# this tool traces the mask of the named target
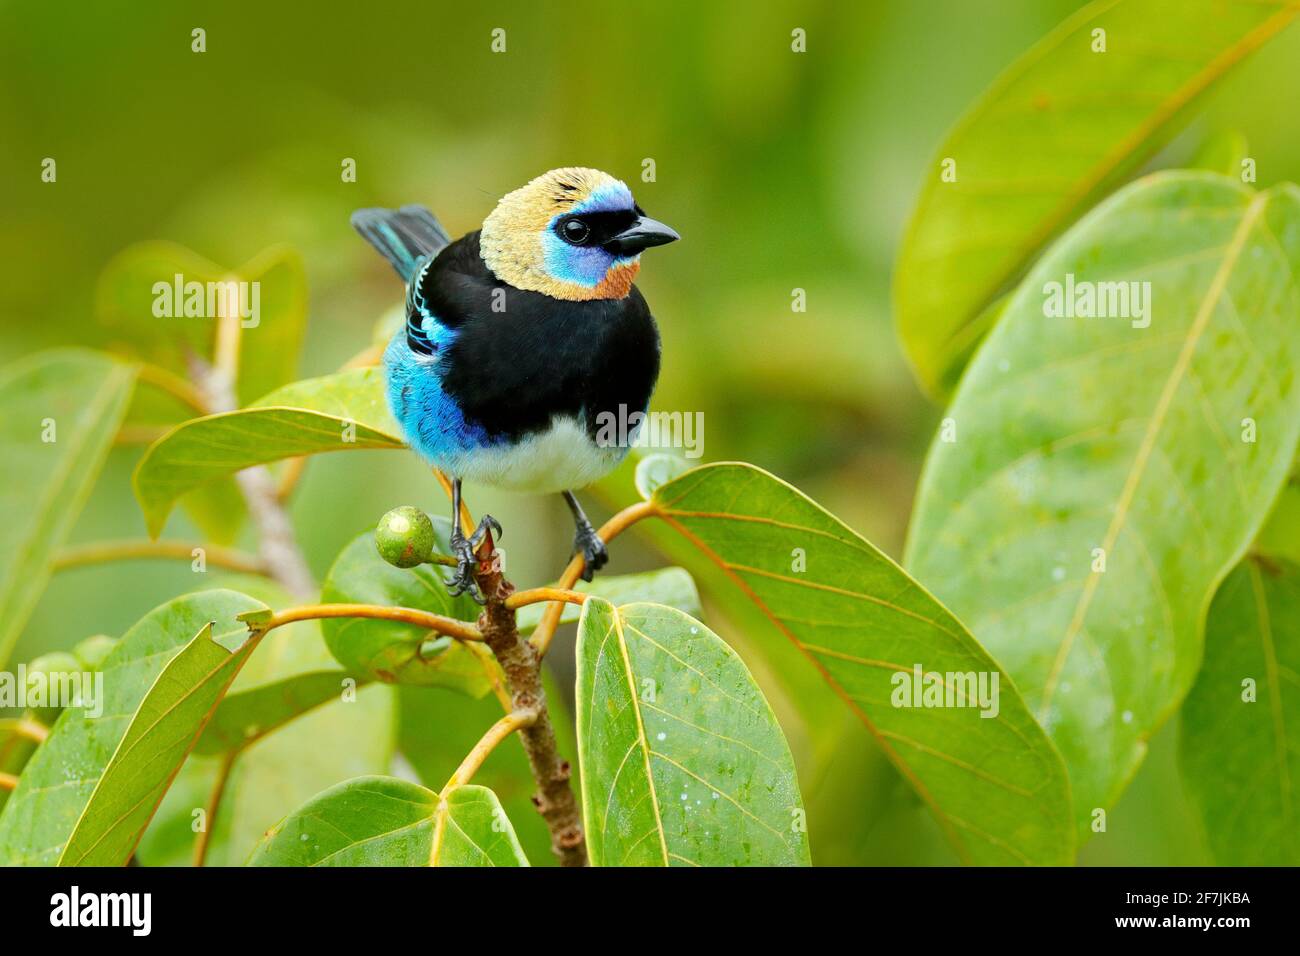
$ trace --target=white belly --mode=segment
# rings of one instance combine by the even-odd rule
[[[509,490],[533,493],[549,493],[583,488],[612,471],[626,455],[628,448],[619,446],[601,447],[594,443],[581,423],[571,418],[556,418],[547,431],[537,433],[513,446],[481,448],[457,457],[451,468],[452,473],[470,483],[481,483]]]

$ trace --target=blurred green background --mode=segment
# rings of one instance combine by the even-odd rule
[[[678,228],[685,241],[646,257],[640,283],[662,326],[664,369],[654,408],[704,412],[706,460],[747,459],[795,483],[894,557],[899,555],[921,460],[939,415],[916,388],[890,325],[889,272],[904,222],[944,131],[1006,65],[1081,4],[1060,0],[898,0],[876,3],[726,2],[438,4],[325,2],[281,9],[266,3],[0,3],[0,247],[5,303],[0,313],[0,361],[70,342],[114,348],[114,332],[95,321],[96,280],[113,255],[141,239],[170,239],[230,268],[281,242],[305,259],[311,304],[303,374],[329,373],[367,344],[377,318],[401,300],[396,277],[347,225],[353,208],[416,202],[432,207],[455,236],[477,227],[500,195],[556,165],[595,165],[627,180],[648,212]],[[739,647],[783,718],[800,767],[815,861],[826,863],[955,863],[928,816],[841,706],[796,707],[804,664],[751,619],[726,622],[706,596],[706,618]],[[318,576],[348,540],[397,503],[443,511],[444,499],[418,461],[408,454],[368,452],[313,460],[292,507],[305,549]],[[1228,128],[1245,134],[1264,184],[1300,177],[1300,31],[1292,28],[1227,79],[1171,150],[1189,149],[1210,130]],[[195,585],[187,564],[129,563],[57,574],[15,651],[17,661],[100,632],[118,635],[152,606]],[[1173,727],[1167,727],[1103,833],[1083,850],[1084,863],[1206,863],[1173,767]],[[554,577],[567,552],[571,527],[561,503],[467,488],[471,505],[502,520],[511,576],[525,586]],[[140,448],[119,448],[72,537],[75,542],[144,534],[128,480]],[[615,573],[663,563],[647,540],[633,535],[613,548]],[[57,159],[58,183],[41,183],[42,158]],[[790,52],[793,28],[807,30],[807,53]],[[207,52],[190,52],[193,28],[207,30]],[[491,30],[506,29],[507,52],[491,53]],[[341,182],[342,159],[356,159],[357,182]],[[807,312],[791,312],[792,289],[806,289]],[[655,160],[656,182],[641,182],[643,159]],[[562,676],[571,642],[561,635],[557,664]],[[168,532],[194,535],[178,514]]]

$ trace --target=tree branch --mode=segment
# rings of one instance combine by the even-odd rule
[[[43,743],[47,739],[50,732],[48,727],[37,721],[23,717],[17,719],[12,728],[15,735],[23,737],[37,744]]]
[[[238,550],[194,542],[171,540],[143,540],[114,540],[70,546],[59,551],[52,562],[52,570],[58,570],[111,561],[141,559],[192,559],[194,549],[202,549],[205,559],[214,565],[238,572],[267,575],[268,571],[258,558]]]
[[[534,723],[538,715],[538,711],[516,710],[507,714],[493,724],[465,758],[443,787],[443,796],[451,788],[467,784],[496,746],[517,730]]]
[[[203,829],[196,835],[193,857],[193,865],[200,868],[204,865],[211,837],[209,836],[215,827],[216,817],[235,760],[242,751],[242,747],[231,751],[224,755],[220,763],[205,813]]]
[[[607,543],[637,522],[657,513],[657,507],[652,501],[642,501],[627,507],[610,518],[598,531],[599,537]],[[559,600],[548,607],[540,623],[529,640],[539,656],[544,656],[548,649],[563,612],[563,600]],[[558,581],[557,590],[571,590],[580,577],[585,565],[584,555],[580,553],[574,555]]]
[[[277,612],[267,621],[250,623],[251,629],[264,633],[284,625],[305,620],[332,618],[365,618],[387,620],[411,624],[463,641],[484,641],[485,637],[475,625],[417,609],[376,605],[339,603],[308,605]]]
[[[316,584],[299,546],[292,525],[280,499],[275,479],[266,466],[254,466],[234,475],[248,506],[249,512],[259,532],[259,556],[271,576],[296,598],[305,599],[316,593]],[[195,354],[189,358],[207,413],[231,412],[237,407],[232,369],[238,343],[239,323],[222,322],[218,331],[232,329],[227,337],[218,339],[218,355],[227,356],[214,367]]]
[[[532,799],[551,833],[552,848],[564,866],[585,866],[587,861],[585,837],[579,808],[570,783],[571,767],[559,754],[541,680],[541,659],[534,646],[520,637],[513,608],[506,606],[514,588],[502,575],[494,556],[494,545],[490,531],[479,549],[476,579],[486,602],[479,619],[479,630],[505,672],[514,712],[535,713],[533,721],[519,728],[520,738],[539,789]]]
[[[204,397],[199,389],[179,375],[151,363],[142,363],[137,366],[137,380],[167,393],[199,414],[207,414],[207,408]]]
[[[553,587],[538,587],[513,593],[505,602],[507,607],[514,610],[527,605],[547,601],[554,601],[582,605],[589,595],[569,589]]]

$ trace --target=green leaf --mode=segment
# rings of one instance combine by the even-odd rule
[[[360,689],[354,701],[337,698],[304,713],[271,732],[257,738],[236,754],[223,788],[223,796],[215,819],[207,821],[212,830],[205,863],[211,866],[241,866],[272,824],[320,791],[359,774],[388,772],[394,750],[393,689],[374,685]],[[189,866],[193,858],[195,812],[208,806],[226,755],[194,755],[186,762],[137,850],[138,861],[147,866]],[[253,663],[269,647],[265,646],[252,659]]]
[[[667,605],[693,616],[698,616],[702,609],[699,593],[690,574],[680,567],[665,567],[653,571],[622,575],[597,576],[592,583],[578,582],[574,589],[580,592],[593,594],[616,605],[639,602]],[[521,633],[531,632],[539,623],[549,604],[539,603],[523,606],[517,613],[517,623]],[[566,603],[559,624],[575,623],[580,616],[581,606]]]
[[[210,755],[241,749],[307,712],[343,697],[345,691],[357,689],[358,682],[332,658],[324,643],[320,620],[305,620],[273,630],[258,655],[243,670],[217,708],[194,749],[196,755]],[[237,615],[244,624],[265,623],[274,615],[269,606],[289,607],[295,602],[277,583],[251,576],[230,575],[230,585],[266,603],[269,607]]]
[[[256,643],[235,615],[258,606],[257,601],[233,591],[215,590],[180,597],[155,609],[129,630],[102,665],[101,714],[93,717],[94,708],[66,707],[45,743],[37,750],[0,818],[0,862],[9,865],[124,865],[169,784],[218,700]]]
[[[1300,865],[1300,805],[1295,788],[1300,779],[1300,565],[1285,560],[1277,563],[1246,559],[1233,572],[1216,593],[1207,621],[1204,663],[1181,712],[1180,762],[1188,791],[1201,816],[1217,864],[1229,866]]]
[[[143,357],[178,372],[184,369],[187,349],[205,357],[211,357],[216,325],[211,319],[177,314],[170,316],[155,314],[155,303],[159,301],[158,282],[174,286],[175,276],[182,275],[182,280],[204,283],[219,281],[229,274],[228,270],[179,244],[162,241],[145,241],[128,246],[111,259],[100,274],[96,290],[95,313],[99,322],[112,330],[114,337],[129,340]]]
[[[178,426],[152,444],[136,468],[133,484],[151,536],[159,535],[176,500],[193,489],[252,466],[294,457],[343,450],[404,448],[383,396],[381,371],[369,367],[298,382],[267,395],[251,408],[195,419]]]
[[[237,390],[240,404],[248,403],[297,379],[307,317],[307,280],[301,255],[291,247],[277,246],[266,250],[237,270],[237,275],[244,280],[257,283],[259,313],[255,326],[250,318],[241,324]]]
[[[1005,674],[958,620],[895,563],[799,491],[759,469],[743,464],[714,464],[695,469],[660,487],[652,498],[660,516],[717,564],[814,664],[833,689],[872,732],[882,749],[928,806],[963,861],[982,864],[1067,864],[1074,858],[1069,788],[1061,760]],[[936,708],[894,705],[894,693],[917,666],[953,682],[967,675],[999,683],[995,717],[981,716],[993,708]]]
[[[1189,168],[1219,173],[1227,176],[1240,178],[1243,173],[1243,163],[1250,155],[1248,143],[1243,134],[1236,130],[1216,131],[1203,140],[1188,163]]]
[[[16,777],[20,777],[26,765],[39,745],[27,736],[18,732],[21,721],[19,718],[0,718],[0,772]],[[10,790],[0,788],[0,811],[10,796]]]
[[[1099,0],[1077,12],[1009,67],[959,121],[935,155],[900,251],[895,276],[896,315],[899,333],[921,383],[935,396],[949,395],[966,361],[996,316],[988,307],[1012,289],[1047,245],[1107,194],[1135,173],[1187,117],[1190,106],[1231,68],[1279,32],[1298,12],[1290,5],[1223,3],[1218,0]],[[955,161],[955,181],[943,181],[941,162]],[[1106,52],[1094,52],[1095,30],[1105,30]]]
[[[307,282],[300,253],[287,246],[271,247],[236,269],[228,269],[206,259],[183,246],[167,242],[151,241],[134,244],[115,256],[101,274],[97,289],[96,312],[98,320],[129,340],[149,359],[178,373],[185,371],[187,350],[210,358],[216,333],[216,315],[184,316],[185,292],[177,302],[174,292],[178,275],[182,283],[206,284],[232,281],[249,283],[249,306],[256,305],[256,314],[240,321],[237,392],[242,404],[296,379],[307,313]],[[156,307],[165,295],[175,315],[158,315]]]
[[[70,349],[38,353],[0,370],[0,458],[4,463],[4,481],[0,483],[0,667],[6,662],[16,640],[47,583],[52,553],[64,543],[98,476],[129,403],[134,381],[134,368],[95,352]]]
[[[196,527],[204,540],[213,544],[231,546],[235,544],[248,519],[247,503],[236,481],[232,476],[217,479],[194,488],[180,497],[177,502]]]
[[[356,618],[322,620],[322,631],[332,655],[353,673],[383,682],[450,687],[477,698],[489,692],[499,670],[485,650],[401,622]],[[452,599],[442,579],[442,568],[423,565],[406,571],[388,564],[378,555],[372,530],[353,539],[337,557],[322,586],[323,603],[358,603],[408,607],[462,620],[476,620],[479,609],[466,594]],[[446,519],[434,518],[437,549],[447,554],[449,525]]]
[[[275,826],[258,847],[249,862],[257,866],[528,866],[513,829],[494,793],[483,786],[452,787],[441,800],[438,794],[414,783],[388,777],[372,776],[351,780],[323,792]]]
[[[285,815],[322,790],[357,775],[388,772],[395,748],[393,688],[378,686],[361,687],[354,700],[336,698],[297,716],[291,721],[258,738],[237,753],[224,786],[223,797],[215,819],[207,821],[212,830],[205,863],[211,866],[242,866],[268,829]],[[169,791],[136,854],[143,866],[190,865],[193,856],[195,811],[207,807],[226,755],[191,755]],[[263,653],[275,650],[268,644],[279,632],[274,632],[249,662],[251,667]]]
[[[400,716],[398,735],[400,754],[427,787],[442,787],[485,730],[502,716],[502,706],[494,694],[475,700],[442,688],[399,686]],[[535,866],[559,865],[551,849],[550,833],[532,801],[537,788],[522,746],[515,739],[496,747],[473,779],[495,792],[513,822],[523,850]],[[576,755],[573,721],[567,710],[565,697],[552,680],[549,667],[543,667],[543,684],[560,754],[573,759]],[[578,781],[576,773],[570,783],[576,787]]]
[[[907,807],[906,813],[921,826],[938,830],[924,814],[917,818],[914,797],[883,753],[872,741],[869,730],[836,694],[827,694],[825,679],[775,621],[756,605],[717,564],[664,522],[642,521],[636,527],[637,536],[648,542],[671,563],[685,568],[708,599],[711,624],[746,661],[776,714],[792,751],[801,780],[818,780],[818,788],[805,794],[814,864],[824,859],[840,862],[860,858],[858,840],[845,835],[871,833],[883,802]],[[633,447],[625,463],[592,488],[611,508],[620,508],[637,495],[633,474],[643,451]],[[890,840],[908,840],[901,832],[890,827]],[[942,837],[936,832],[933,839],[942,845]]]
[[[1285,558],[1300,564],[1300,480],[1293,476],[1282,490],[1254,544],[1254,550],[1264,555],[1276,558]]]
[[[634,476],[635,488],[642,497],[648,499],[660,485],[677,477],[691,467],[687,461],[674,455],[663,453],[654,453],[646,456],[637,461]]]
[[[1228,179],[1203,172],[1156,175],[1121,191],[1063,238],[1034,269],[972,364],[947,414],[956,441],[935,440],[924,468],[905,563],[967,624],[1012,676],[1063,754],[1070,774],[1080,832],[1085,833],[1094,808],[1111,806],[1144,757],[1146,741],[1177,706],[1191,684],[1200,656],[1204,613],[1217,584],[1241,557],[1286,478],[1300,434],[1300,337],[1290,332],[1300,320],[1300,295],[1291,276],[1300,264],[1300,192],[1290,186],[1257,195]],[[1077,282],[1149,281],[1148,318],[1045,318],[1047,285],[1069,275]],[[1253,420],[1259,439],[1250,442],[1245,419]]]
[[[195,810],[207,810],[224,762],[234,754],[215,819],[204,820],[210,831],[205,863],[209,866],[241,866],[268,829],[278,820],[322,790],[356,776],[388,771],[395,748],[394,701],[391,689],[372,685],[351,694],[348,679],[324,646],[318,621],[308,620],[281,627],[269,633],[237,677],[166,796],[138,848],[136,858],[145,866],[190,865],[195,848]],[[269,604],[282,608],[293,602],[280,586],[261,578],[230,575],[219,580]]]
[[[238,693],[231,692],[221,702],[194,749],[195,754],[208,755],[237,750],[318,706],[340,698],[345,688],[346,673],[337,668],[303,672],[269,682]]]
[[[618,608],[595,596],[585,603],[579,627],[577,693],[578,747],[588,847],[592,864],[607,866],[640,865],[807,865],[809,858],[804,812],[791,754],[775,717],[740,658],[722,640],[693,618],[674,609],[652,604],[633,604]]]

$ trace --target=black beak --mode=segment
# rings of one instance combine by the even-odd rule
[[[607,240],[603,245],[603,249],[620,256],[633,256],[647,248],[666,244],[678,240],[680,235],[669,226],[641,215],[630,227]]]

